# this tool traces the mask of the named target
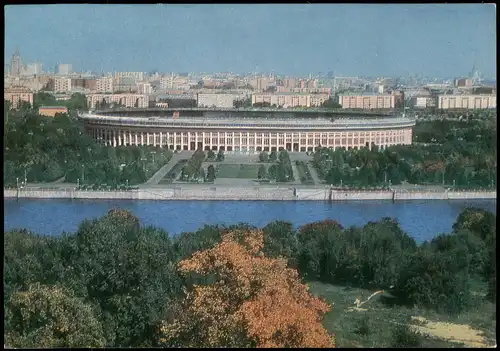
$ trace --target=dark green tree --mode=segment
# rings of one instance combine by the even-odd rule
[[[260,165],[259,169],[258,170],[258,179],[266,179],[267,177],[267,173],[265,165]]]
[[[209,165],[207,169],[207,181],[209,181],[210,182],[215,180],[216,176],[215,167],[213,165]]]

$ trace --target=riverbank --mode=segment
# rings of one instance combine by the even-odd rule
[[[328,188],[321,189],[315,188],[246,187],[232,187],[202,186],[187,186],[167,188],[144,188],[128,191],[83,191],[71,189],[43,189],[35,188],[13,189],[4,189],[4,198],[12,198],[25,199],[29,198],[42,199],[83,199],[148,200],[230,200],[253,201],[257,200],[270,201],[343,201],[376,200],[402,201],[407,200],[456,200],[479,199],[496,199],[496,191],[431,191],[383,190],[366,191],[354,190],[336,190]]]

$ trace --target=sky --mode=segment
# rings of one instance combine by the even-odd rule
[[[19,5],[5,6],[5,58],[8,63],[17,47],[24,63],[41,62],[45,71],[52,71],[56,63],[71,63],[76,71],[110,72],[117,71],[202,72],[270,73],[289,75],[305,75],[332,72],[337,76],[393,76],[421,75],[439,77],[467,76],[475,65],[487,80],[496,76],[496,7],[490,4],[430,4],[426,5],[358,4],[216,4],[178,5],[170,4],[147,5]]]

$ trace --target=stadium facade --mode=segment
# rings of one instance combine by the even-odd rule
[[[220,109],[190,108],[188,109],[127,109],[90,112],[78,115],[85,125],[86,132],[97,141],[110,146],[135,145],[147,145],[163,147],[173,150],[220,150],[232,153],[252,154],[264,151],[278,151],[284,149],[290,151],[313,151],[318,147],[341,148],[356,148],[378,146],[383,149],[391,145],[412,144],[412,129],[416,123],[414,119],[384,114],[338,111],[310,110]]]

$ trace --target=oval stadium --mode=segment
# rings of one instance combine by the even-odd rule
[[[388,146],[400,144],[412,144],[412,130],[416,120],[390,114],[329,110],[237,109],[183,108],[185,109],[154,108],[148,109],[125,109],[94,111],[79,114],[79,118],[84,124],[86,132],[98,142],[112,146],[139,145],[147,145],[163,147],[173,150],[221,150],[228,153],[251,154],[263,151],[277,151],[284,150],[296,152],[314,151],[318,147],[356,149],[376,145],[383,149]]]

